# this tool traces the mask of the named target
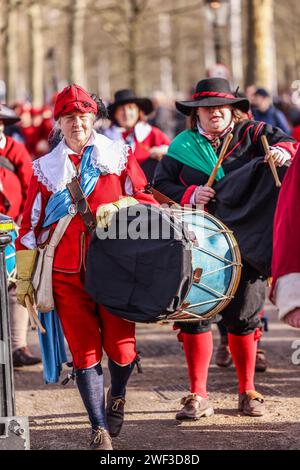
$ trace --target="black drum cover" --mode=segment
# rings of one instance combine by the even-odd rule
[[[170,212],[150,205],[138,205],[122,209],[114,216],[111,226],[107,229],[97,229],[93,236],[88,250],[85,286],[87,291],[96,303],[103,305],[112,313],[130,321],[146,323],[155,322],[163,319],[180,307],[191,288],[193,275],[192,264],[192,244],[184,224],[173,218]]]

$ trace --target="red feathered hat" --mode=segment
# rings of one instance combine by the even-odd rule
[[[62,116],[76,111],[84,113],[90,113],[97,114],[97,105],[95,101],[91,98],[90,94],[78,85],[74,84],[66,87],[57,95],[54,108],[54,117],[56,121]]]

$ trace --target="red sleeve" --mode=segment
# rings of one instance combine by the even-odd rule
[[[123,176],[124,180],[123,181],[124,185],[127,177],[129,177],[131,181],[133,189],[133,193],[132,196],[136,199],[142,204],[152,204],[158,206],[159,205],[151,193],[144,192],[147,185],[147,181],[145,175],[133,154],[131,150],[129,152],[127,166]]]
[[[292,163],[285,176],[280,192],[274,220],[273,253],[272,266],[273,288],[279,277],[291,273],[300,272],[300,221],[299,217],[300,211],[300,148],[294,158]]]
[[[192,185],[187,188],[187,189],[184,193],[180,201],[180,205],[184,206],[185,205],[190,204],[190,199],[192,195],[197,187],[197,185]]]
[[[152,129],[154,140],[152,144],[153,146],[168,145],[170,144],[170,140],[168,136],[158,128],[153,126],[152,125]]]
[[[30,232],[33,232],[35,239],[39,233],[44,219],[46,203],[50,196],[50,194],[45,188],[44,192],[42,185],[38,182],[37,177],[33,175],[30,182],[29,186],[22,219],[21,226],[19,230],[19,235],[15,242],[16,250],[21,250],[28,248],[20,242],[21,238]],[[35,212],[33,209],[39,192],[41,195],[41,204],[35,207]],[[35,214],[35,223],[33,227],[33,211]]]
[[[29,184],[33,173],[32,168],[32,160],[24,144],[14,141],[13,144],[12,149],[9,155],[9,159],[11,160],[14,165],[16,169],[16,173],[20,181],[22,190],[22,195],[23,201],[25,201]],[[10,137],[6,137],[8,142],[7,143],[8,146],[12,140]]]
[[[299,147],[299,142],[280,142],[273,144],[273,147],[280,147],[286,150],[290,153],[292,158],[294,157]]]

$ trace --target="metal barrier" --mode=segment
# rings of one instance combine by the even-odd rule
[[[29,434],[28,417],[15,417],[15,400],[12,356],[10,330],[10,323],[7,282],[5,254],[5,248],[11,241],[11,237],[9,233],[14,227],[12,219],[0,214],[0,450],[22,450],[29,449]]]

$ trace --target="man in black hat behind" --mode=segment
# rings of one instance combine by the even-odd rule
[[[253,108],[252,110],[253,116],[255,120],[264,122],[273,126],[278,127],[282,130],[288,134],[290,134],[290,127],[286,118],[282,111],[275,107],[272,102],[272,98],[270,94],[266,89],[262,88],[257,88],[253,96],[252,103]]]
[[[107,137],[115,139],[121,139],[131,146],[134,155],[141,166],[146,176],[148,181],[152,181],[155,169],[158,162],[167,151],[170,140],[166,134],[156,127],[146,122],[146,117],[153,112],[153,104],[149,98],[137,97],[132,90],[123,89],[115,92],[114,102],[108,108],[109,117],[112,122],[112,126],[104,133]]]

